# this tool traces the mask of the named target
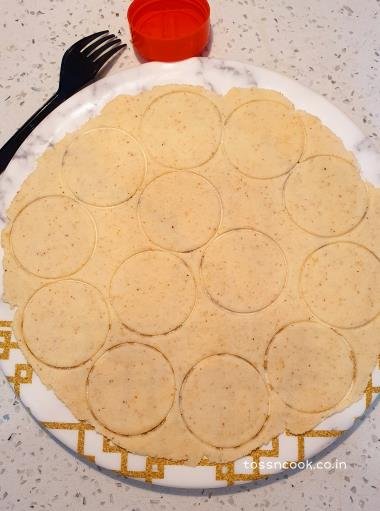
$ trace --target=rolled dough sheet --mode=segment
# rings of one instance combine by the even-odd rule
[[[44,383],[56,393],[78,419],[91,423],[96,430],[131,452],[195,464],[206,458],[211,462],[224,462],[244,456],[286,430],[301,434],[360,398],[380,351],[379,190],[362,181],[354,157],[317,118],[295,110],[292,104],[277,92],[257,89],[232,89],[224,98],[202,88],[175,85],[155,88],[136,96],[119,96],[106,105],[102,113],[46,151],[8,209],[9,223],[1,235],[4,249],[4,299],[16,308],[14,329],[24,354]]]

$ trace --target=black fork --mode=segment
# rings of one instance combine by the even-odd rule
[[[20,128],[16,132],[5,144],[0,150],[0,174],[3,172],[20,146],[28,136],[41,121],[59,105],[95,78],[101,67],[127,44],[120,44],[121,40],[106,30],[85,37],[72,45],[65,53],[62,59],[60,73],[59,86],[57,92]]]

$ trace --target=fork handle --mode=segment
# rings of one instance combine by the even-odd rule
[[[0,174],[4,171],[20,146],[40,122],[59,105],[67,99],[67,96],[58,90],[49,100],[26,121],[4,145],[0,150]]]

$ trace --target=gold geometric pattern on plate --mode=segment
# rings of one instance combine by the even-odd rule
[[[376,394],[380,394],[380,386],[375,386],[373,385],[372,376],[371,376],[365,390],[366,409],[368,408],[376,397]],[[378,357],[378,369],[380,369],[380,354]]]
[[[146,463],[145,470],[131,470],[128,466],[128,451],[125,449],[116,445],[110,440],[103,436],[103,452],[110,453],[120,453],[120,467],[118,471],[122,476],[143,479],[147,482],[152,482],[152,479],[164,479],[164,471],[165,465],[181,465],[181,463],[154,457],[146,457]]]
[[[40,423],[48,429],[57,430],[73,430],[78,432],[77,439],[77,447],[76,449],[78,454],[86,458],[88,461],[95,462],[95,455],[88,455],[84,453],[85,437],[86,430],[87,431],[95,430],[93,426],[83,421],[75,423],[69,422],[51,422],[48,421]]]
[[[0,328],[8,328],[8,330],[0,330],[0,360],[8,360],[9,358],[11,349],[18,349],[18,343],[12,340],[12,329],[11,331],[12,321],[0,321]]]
[[[345,431],[337,430],[312,430],[302,434],[293,434],[286,430],[286,435],[297,438],[297,462],[305,461],[305,438],[324,438],[328,437],[332,438],[336,438],[342,435]]]
[[[279,438],[275,437],[271,442],[270,448],[259,448],[251,452],[249,456],[252,456],[252,472],[248,473],[244,473],[236,472],[235,467],[235,462],[222,463],[218,464],[210,464],[206,462],[202,463],[204,465],[211,466],[215,466],[216,470],[216,480],[227,482],[228,487],[240,481],[251,481],[266,478],[270,475],[265,475],[260,473],[259,464],[261,457],[277,457],[279,454]]]
[[[280,452],[279,438],[277,437],[272,440],[270,448],[261,448],[257,449],[250,454],[254,463],[251,473],[242,473],[235,471],[235,462],[221,463],[210,463],[206,460],[202,460],[198,466],[206,466],[215,467],[215,479],[219,481],[225,481],[228,486],[232,485],[240,481],[252,481],[269,477],[270,474],[261,474],[259,464],[261,457],[270,458],[275,458],[279,456]],[[120,467],[117,471],[120,475],[144,480],[151,483],[153,479],[160,480],[165,479],[165,466],[172,465],[181,466],[181,462],[169,460],[162,458],[146,457],[146,470],[132,470],[128,468],[128,451],[114,444],[108,439],[103,436],[103,451],[107,453],[120,453]],[[297,438],[297,462],[305,461],[305,438],[337,438],[342,435],[345,431],[324,429],[322,430],[312,430],[307,433],[296,435],[286,431],[286,435]],[[92,456],[84,455],[83,448],[85,431],[93,429],[89,424],[81,423],[43,423],[45,427],[52,429],[78,429],[83,436],[81,443],[78,437],[78,444],[77,453],[88,458]],[[380,393],[380,387],[376,387],[372,386],[372,377],[367,388],[371,389],[372,395],[376,393]]]
[[[21,384],[32,384],[33,370],[31,364],[24,364],[26,363],[21,364],[17,363],[15,366],[15,370],[14,375],[7,376],[8,381],[13,385],[14,391],[17,397],[20,397],[20,390]]]
[[[277,458],[280,454],[280,445],[279,436],[272,440],[269,448],[259,448],[250,453],[253,463],[253,467],[251,473],[242,473],[235,470],[235,462],[219,463],[211,463],[206,460],[200,461],[199,466],[215,467],[215,480],[226,482],[228,486],[243,481],[252,481],[269,477],[270,474],[261,474],[259,464],[262,457],[269,458]],[[103,437],[102,451],[106,453],[120,454],[120,464],[118,469],[114,471],[125,477],[130,477],[143,480],[150,483],[154,480],[163,480],[165,476],[165,467],[170,465],[180,466],[184,464],[180,461],[173,461],[162,458],[146,457],[145,464],[145,470],[133,470],[128,467],[128,451],[114,444],[107,438]],[[77,432],[76,452],[91,462],[95,462],[95,455],[85,454],[84,450],[87,431],[93,431],[95,427],[83,421],[77,422],[66,422],[42,421],[41,425],[50,430],[69,430]],[[341,430],[315,429],[303,434],[296,435],[286,431],[285,435],[297,438],[297,462],[305,461],[305,438],[337,438],[345,432]],[[12,321],[0,320],[0,360],[9,360],[11,350],[20,350],[17,341],[12,340]],[[32,383],[33,375],[33,370],[29,363],[14,363],[14,375],[8,375],[7,380],[12,384],[15,393],[19,398],[21,385]],[[371,375],[364,394],[366,408],[368,408],[380,392],[380,386],[373,385],[372,377]],[[380,369],[380,354],[378,360],[378,369]]]

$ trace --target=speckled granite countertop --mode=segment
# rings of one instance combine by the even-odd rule
[[[0,509],[18,511],[52,509],[132,510],[248,509],[275,508],[284,510],[359,509],[376,510],[380,501],[380,406],[376,407],[338,447],[325,455],[326,462],[337,459],[346,463],[346,470],[304,471],[237,488],[218,491],[162,491],[108,476],[76,459],[42,431],[15,398],[5,379],[0,375]],[[284,73],[325,96],[352,118],[379,149],[380,103],[380,50],[379,41],[380,5],[378,0],[347,0],[340,2],[317,0],[212,0],[213,38],[210,56],[250,62]],[[0,83],[0,146],[28,116],[55,90],[61,56],[64,49],[79,37],[107,27],[127,41],[129,36],[123,17],[123,11],[129,2],[93,0],[80,3],[68,0],[2,0],[0,7],[1,30],[0,35],[1,60]],[[113,73],[139,63],[130,46],[113,68]]]

